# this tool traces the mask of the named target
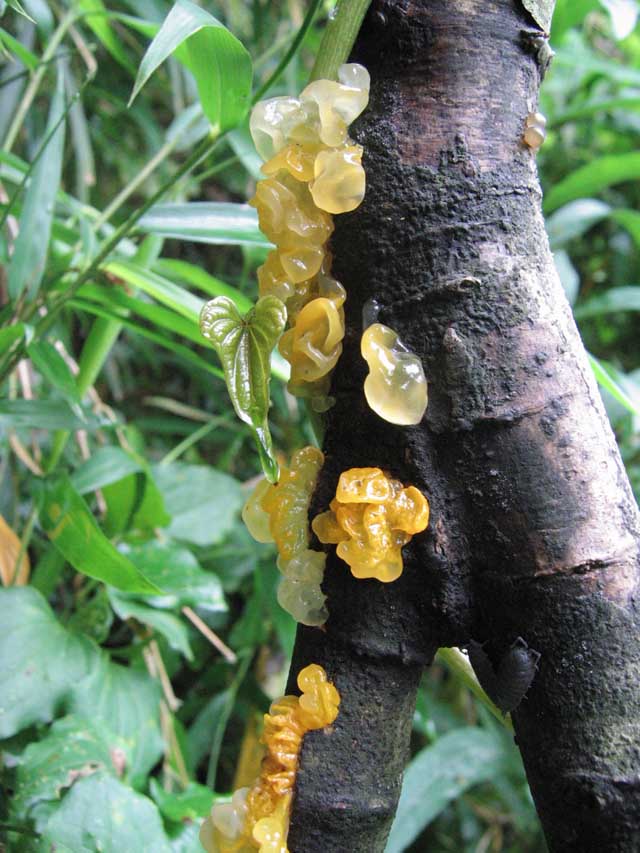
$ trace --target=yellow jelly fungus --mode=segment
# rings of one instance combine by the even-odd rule
[[[535,153],[545,141],[546,135],[546,119],[542,113],[535,112],[529,114],[525,120],[525,128],[523,136],[524,141]]]
[[[361,204],[365,193],[365,173],[361,164],[362,154],[362,146],[354,145],[335,150],[320,151],[314,161],[314,179],[310,186],[310,192],[317,207],[332,214],[337,214],[352,211]]]
[[[230,803],[216,803],[200,829],[200,840],[207,853],[270,853],[288,853],[287,838],[291,803],[302,739],[307,731],[324,728],[334,722],[337,717],[340,699],[337,689],[328,681],[324,669],[315,663],[300,671],[297,681],[301,696],[285,696],[273,702],[268,713],[264,717],[264,728],[261,740],[266,750],[259,776],[251,788],[242,788],[234,793]]]
[[[333,230],[332,215],[353,210],[362,202],[365,191],[365,174],[361,164],[362,148],[349,139],[348,126],[367,106],[370,82],[368,72],[359,64],[346,64],[338,70],[338,81],[318,80],[308,85],[298,98],[278,97],[257,104],[251,115],[250,129],[257,151],[265,161],[262,170],[267,177],[258,183],[254,198],[249,202],[257,209],[260,228],[276,246],[258,272],[260,295],[271,294],[282,300],[287,307],[289,330],[280,350],[292,366],[289,390],[295,395],[309,398],[314,409],[324,411],[332,404],[327,378],[341,354],[341,342],[344,335],[344,317],[339,309],[344,301],[344,288],[330,276],[330,254],[326,246]],[[317,299],[329,299],[333,306],[320,302],[304,313]]]
[[[369,367],[369,373],[364,384],[364,392],[368,404],[373,411],[388,422],[399,425],[410,425],[417,424],[422,420],[428,401],[427,383],[420,359],[403,345],[398,336],[392,329],[379,323],[374,323],[364,331],[361,341],[361,352]]]
[[[291,385],[295,386],[301,382],[313,382],[325,376],[336,364],[342,351],[342,341],[345,332],[343,316],[332,300],[322,297],[318,297],[310,302],[301,310],[296,319],[295,326],[283,335],[279,344],[280,353],[291,363]]]
[[[297,621],[310,626],[322,625],[329,618],[325,603],[326,598],[321,589],[326,559],[326,554],[309,549],[309,529],[308,514],[310,502],[324,457],[321,451],[309,446],[294,453],[289,468],[282,467],[279,482],[273,486],[263,479],[259,482],[243,507],[242,516],[252,537],[261,542],[275,542],[278,552],[278,566],[283,576],[278,592],[278,601]]]
[[[355,468],[341,473],[335,499],[331,502],[329,511],[317,515],[312,522],[312,528],[319,540],[325,544],[336,544],[336,554],[349,565],[353,575],[358,578],[374,578],[383,582],[395,581],[403,571],[402,547],[410,541],[413,535],[426,529],[429,519],[429,505],[425,496],[414,486],[404,487],[400,481],[391,478],[379,468]]]

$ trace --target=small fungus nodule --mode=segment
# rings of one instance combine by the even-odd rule
[[[546,127],[547,121],[543,114],[536,112],[528,114],[525,120],[525,127],[523,136],[523,140],[535,153],[541,147],[546,137]]]
[[[394,330],[380,323],[374,323],[365,329],[361,341],[361,352],[369,367],[369,373],[364,384],[364,393],[370,408],[381,417],[391,423],[399,425],[414,425],[421,421],[427,406],[428,398],[427,383],[420,358],[406,348]]]

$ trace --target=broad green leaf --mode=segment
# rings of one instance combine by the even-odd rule
[[[630,152],[632,153],[608,155],[595,159],[571,173],[552,187],[544,198],[544,210],[548,214],[565,204],[576,199],[590,196],[610,186],[626,181],[632,181],[640,178],[640,152]]]
[[[171,848],[165,834],[159,812],[152,801],[102,770],[86,778],[81,779],[74,784],[52,816],[43,831],[43,838],[53,849],[78,853],[92,853],[97,850],[106,853],[123,853],[127,851],[139,853],[171,853]]]
[[[106,535],[111,537],[135,531],[149,534],[156,528],[165,527],[171,520],[165,509],[162,496],[145,461],[140,459],[142,470],[128,475],[122,479],[103,488],[103,495],[107,504],[107,512],[103,525]]]
[[[39,61],[38,57],[24,46],[24,45],[3,28],[0,28],[0,45],[4,45],[4,47],[20,60],[25,67],[32,71],[38,67]]]
[[[141,462],[119,447],[111,446],[105,446],[94,451],[90,458],[77,468],[71,476],[72,484],[79,494],[87,494],[117,481],[130,474],[141,470]]]
[[[114,617],[106,588],[100,585],[89,599],[85,599],[76,604],[76,609],[66,624],[69,628],[85,634],[99,644],[105,642],[112,626]]]
[[[591,298],[577,307],[574,311],[576,318],[581,319],[609,314],[629,311],[640,312],[640,286],[622,286],[624,287],[611,288],[599,295]]]
[[[0,330],[0,354],[4,353],[14,343],[24,337],[25,333],[25,326],[21,323],[17,323]]]
[[[127,592],[158,593],[159,589],[144,577],[134,564],[114,547],[101,530],[85,502],[75,489],[67,475],[63,475],[45,483],[41,496],[39,517],[45,532],[70,564],[78,571]]]
[[[65,123],[63,119],[65,109],[64,88],[64,76],[60,70],[56,88],[51,104],[43,141],[48,138],[46,148],[35,165],[26,192],[19,224],[19,232],[8,270],[8,287],[10,296],[15,300],[25,292],[31,300],[38,292],[42,279],[48,252],[53,218],[54,205],[61,178],[65,135]]]
[[[220,581],[216,575],[202,569],[192,552],[182,546],[172,543],[165,544],[155,541],[151,541],[144,544],[127,548],[126,554],[145,576],[163,590],[162,596],[145,596],[145,601],[154,607],[170,609],[185,606],[189,606],[212,612],[225,612],[227,608]],[[208,495],[207,500],[211,500],[212,495]],[[218,483],[219,490],[223,483]]]
[[[587,198],[581,198],[566,205],[555,211],[546,221],[546,227],[552,250],[556,250],[563,247],[571,240],[581,236],[595,224],[610,215],[611,207],[600,200]]]
[[[166,465],[158,465],[153,468],[154,478],[163,495],[166,509],[173,519],[166,531],[169,536],[199,545],[208,545],[220,542],[233,526],[243,502],[243,495],[239,483],[231,477],[210,467],[176,462]]]
[[[31,400],[17,399],[15,400],[0,400],[0,424],[13,428],[29,428],[50,430],[59,429],[77,430],[82,429],[93,429],[110,425],[94,417],[80,418],[74,413],[66,402],[53,400]]]
[[[105,654],[92,669],[91,675],[78,684],[71,697],[68,708],[70,712],[91,720],[108,731],[110,743],[124,752],[125,760],[123,777],[135,787],[141,786],[151,768],[156,764],[163,752],[163,740],[160,727],[160,708],[161,690],[158,682],[152,679],[145,670],[131,666],[127,667],[111,662]]]
[[[113,58],[126,70],[134,76],[136,73],[136,68],[125,51],[122,40],[116,36],[111,27],[107,10],[101,0],[78,0],[78,8],[83,13],[82,19],[93,32]]]
[[[625,409],[636,417],[640,417],[640,408],[619,385],[610,373],[606,364],[588,353],[587,353],[590,364],[597,381],[599,385],[613,396]]]
[[[272,246],[259,229],[257,213],[250,205],[227,202],[187,202],[154,205],[139,221],[138,228],[146,232],[188,241],[212,244],[258,246],[268,248]]]
[[[181,280],[211,296],[227,296],[233,300],[240,311],[245,312],[251,309],[253,305],[250,299],[236,289],[208,273],[200,267],[183,260],[162,258],[157,261],[154,267],[160,273],[173,280]]]
[[[67,630],[59,623],[44,598],[32,587],[0,588],[0,697],[0,738],[6,738],[35,723],[50,722],[73,687],[94,669],[99,659],[97,647],[87,638]]]
[[[46,340],[32,341],[27,348],[27,352],[34,365],[51,385],[56,388],[72,403],[79,404],[80,400],[79,394],[75,379],[65,361],[53,345]]]
[[[271,296],[262,297],[253,309],[242,318],[234,303],[226,297],[220,296],[208,302],[202,310],[200,325],[203,335],[213,344],[223,365],[227,387],[235,410],[241,420],[251,426],[255,435],[265,475],[272,482],[276,482],[278,477],[278,466],[273,451],[268,425],[270,356],[284,328],[286,320],[286,309],[281,301]]]
[[[11,805],[12,815],[24,820],[28,818],[29,811],[37,802],[59,800],[64,790],[70,787],[76,780],[100,770],[115,773],[105,730],[92,721],[71,715],[54,722],[44,738],[40,741],[30,744],[23,754],[17,769],[16,786]]]
[[[110,590],[110,599],[113,607],[118,616],[124,620],[131,618],[157,631],[165,637],[171,647],[189,660],[193,660],[193,655],[189,641],[189,632],[186,624],[171,613],[164,612],[118,594]]]
[[[499,777],[504,771],[506,761],[504,748],[500,740],[493,734],[478,727],[468,727],[445,734],[432,745],[424,749],[413,758],[405,772],[399,804],[386,849],[386,853],[399,853],[406,850],[427,825],[441,813],[448,804],[474,785]]]
[[[170,792],[163,789],[153,777],[150,781],[150,791],[163,816],[169,820],[175,822],[191,821],[208,816],[214,801],[214,795],[211,789],[203,785],[191,781],[184,790],[179,792]]]
[[[130,103],[156,69],[172,54],[190,70],[195,79],[201,104],[214,132],[223,132],[237,125],[249,109],[252,77],[251,59],[245,48],[227,28],[206,11],[188,0],[177,0],[142,59],[131,97]]]

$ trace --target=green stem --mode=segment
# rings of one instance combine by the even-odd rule
[[[252,102],[254,105],[261,100],[266,93],[274,84],[279,78],[299,48],[313,22],[317,11],[321,3],[321,0],[313,0],[301,25],[289,48],[284,55],[271,76],[267,80],[256,92],[253,97]]]
[[[167,465],[179,458],[184,452],[199,441],[217,426],[219,422],[217,418],[198,428],[178,444],[161,459],[159,465]]]
[[[27,88],[7,133],[2,148],[3,152],[10,152],[22,126],[24,120],[36,95],[47,69],[49,61],[53,58],[57,48],[76,19],[76,13],[69,11],[62,19],[56,30],[53,34],[43,54],[40,65],[34,74]]]
[[[338,0],[333,16],[329,19],[322,39],[311,75],[310,80],[325,79],[336,79],[338,68],[348,59],[370,4],[371,0]]]

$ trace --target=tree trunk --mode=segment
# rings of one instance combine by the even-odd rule
[[[640,636],[636,600],[638,581],[638,512],[575,325],[554,269],[543,224],[534,155],[522,142],[525,117],[536,108],[540,71],[533,46],[537,26],[517,0],[374,0],[353,53],[372,73],[371,104],[353,131],[366,150],[367,196],[358,211],[338,218],[333,243],[334,271],[348,291],[346,344],[332,383],[337,403],[328,415],[324,467],[312,510],[327,509],[341,471],[356,466],[378,466],[427,493],[432,509],[431,526],[404,550],[405,573],[393,584],[355,580],[331,548],[324,584],[331,616],[325,630],[299,628],[291,673],[311,661],[323,664],[343,695],[340,713],[332,730],[311,733],[304,740],[289,837],[292,853],[382,852],[398,800],[418,680],[438,647],[481,641],[495,664],[518,636],[542,654],[528,697],[514,713],[515,733],[551,851],[640,851]],[[381,304],[380,321],[392,327],[423,360],[430,384],[428,412],[419,427],[401,428],[386,423],[368,409],[362,390],[367,368],[359,353],[362,307],[372,297]]]

